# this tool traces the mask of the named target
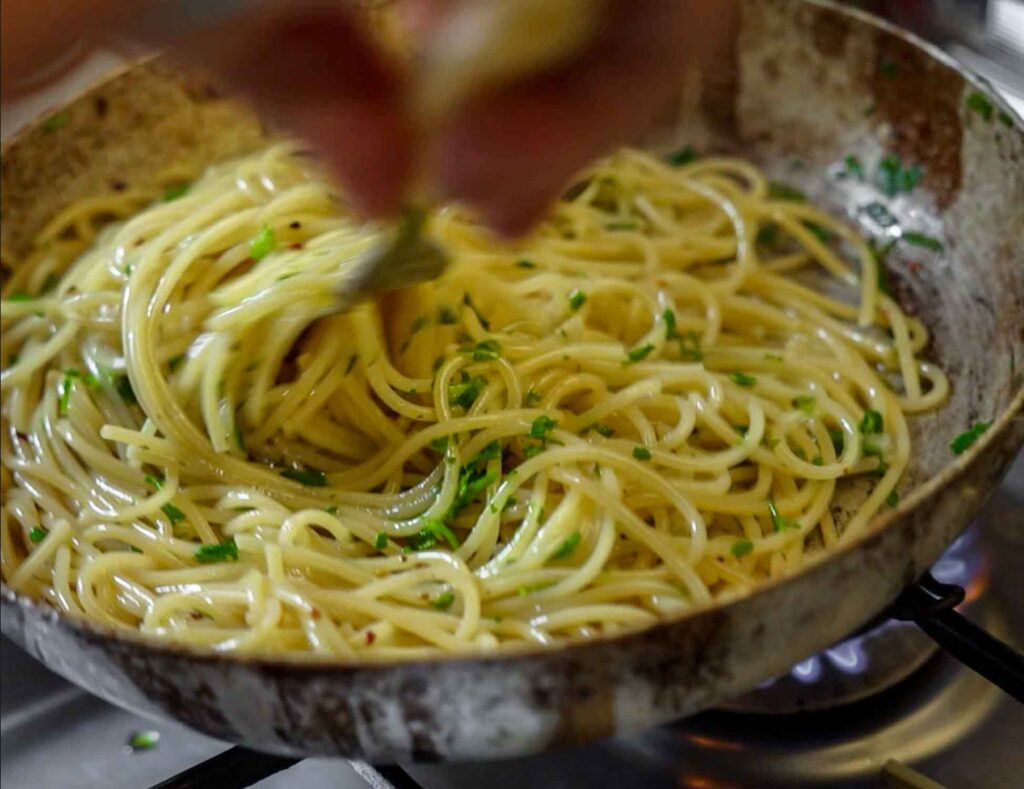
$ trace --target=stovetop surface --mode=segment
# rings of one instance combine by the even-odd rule
[[[947,656],[918,653],[923,666],[891,688],[833,709],[785,715],[716,710],[649,732],[529,758],[502,762],[404,766],[387,780],[366,764],[326,759],[305,760],[254,785],[263,789],[422,787],[426,789],[602,787],[817,787],[934,786],[906,776],[905,766],[947,788],[996,789],[1024,786],[1024,707]],[[4,789],[149,787],[231,747],[174,723],[150,721],[105,703],[47,671],[4,638],[0,644],[0,781]],[[1024,587],[1019,580],[1024,557],[1024,453],[976,525],[975,536],[990,565],[985,573],[991,588],[967,614],[1018,647],[1024,646]],[[930,28],[948,50],[992,81],[1024,115],[1024,1],[996,0],[988,4],[988,26],[950,37],[959,22]],[[118,62],[110,53],[99,53],[59,87],[3,110],[3,136]],[[858,645],[804,662],[804,671],[830,669],[854,658]],[[932,13],[968,8],[970,17],[984,3],[976,0],[944,0],[932,4]],[[140,733],[157,742],[153,747],[133,749],[128,741]],[[800,682],[801,665],[783,682]],[[918,3],[882,4],[913,7]]]

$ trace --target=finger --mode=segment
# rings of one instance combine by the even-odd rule
[[[212,30],[188,42],[187,54],[212,69],[252,100],[276,125],[311,142],[318,150],[331,172],[340,180],[358,211],[370,216],[385,216],[397,210],[413,167],[416,140],[401,108],[400,97],[404,78],[397,65],[386,57],[354,15],[337,6],[277,6],[233,24],[230,31]]]
[[[700,56],[721,20],[713,10],[728,4],[696,0],[650,0],[641,6],[624,0],[616,0],[609,5],[607,23],[592,47],[568,66],[468,102],[455,115],[438,140],[431,170],[445,196],[471,205],[495,229],[508,234],[521,233],[542,214],[584,164],[637,137],[680,86],[688,63]]]

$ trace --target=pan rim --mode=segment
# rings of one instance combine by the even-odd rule
[[[231,653],[205,647],[170,642],[135,630],[108,627],[84,618],[65,614],[47,603],[13,589],[0,579],[0,609],[17,608],[21,615],[42,618],[52,625],[66,627],[82,637],[145,650],[149,654],[201,663],[236,665],[262,671],[284,670],[306,674],[361,671],[414,670],[435,667],[499,665],[509,660],[540,659],[568,655],[587,648],[612,647],[641,636],[680,626],[689,621],[727,611],[759,595],[797,583],[876,538],[938,492],[962,478],[992,445],[1000,443],[1016,419],[1024,420],[1024,382],[1009,403],[969,450],[902,497],[897,506],[873,518],[861,535],[814,558],[790,574],[760,582],[744,594],[722,601],[710,601],[643,627],[595,638],[571,638],[553,646],[526,644],[494,651],[443,652],[418,658],[332,657],[303,652],[271,655],[257,652]],[[960,74],[966,83],[981,89],[1013,122],[1013,127],[1024,133],[1024,119],[985,79],[944,51],[911,32],[866,11],[841,5],[833,0],[797,0],[805,5],[821,7],[906,41],[942,65]],[[146,63],[167,60],[162,56],[151,56],[116,67],[18,130],[0,146],[0,155],[5,157],[55,111],[71,104],[110,81]],[[1024,435],[1015,449],[1019,452],[1024,446]]]

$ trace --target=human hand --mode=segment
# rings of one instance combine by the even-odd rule
[[[254,98],[256,102],[281,123],[316,146],[359,210],[372,217],[389,216],[401,206],[415,172],[424,176],[432,193],[470,206],[486,223],[503,234],[520,234],[539,218],[582,165],[637,136],[676,89],[689,63],[704,55],[730,24],[729,3],[706,0],[608,0],[603,23],[590,46],[557,68],[466,100],[434,129],[434,139],[426,140],[407,115],[405,97],[410,75],[403,64],[384,53],[348,5],[294,2],[271,5],[258,14],[231,23],[229,34],[221,29],[190,40],[184,47]],[[460,0],[404,0],[399,9],[415,44],[423,45],[442,28]]]
[[[708,53],[730,25],[732,3],[721,0],[605,0],[604,20],[589,45],[556,68],[467,99],[433,127],[428,140],[408,115],[409,66],[387,52],[367,29],[355,3],[332,0],[266,0],[202,30],[182,34],[182,14],[165,30],[151,22],[129,26],[182,58],[210,68],[253,101],[276,124],[312,143],[359,210],[369,217],[389,217],[406,201],[413,176],[423,177],[431,194],[468,205],[488,224],[503,234],[521,234],[546,211],[575,173],[589,161],[636,137],[678,88],[688,64]],[[398,0],[397,9],[416,49],[429,43],[444,27],[463,0]],[[82,0],[117,9],[122,21],[126,12],[123,0]],[[172,13],[179,3],[154,0],[153,8]]]

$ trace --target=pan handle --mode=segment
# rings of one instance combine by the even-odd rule
[[[1024,704],[1024,655],[959,614],[955,609],[964,600],[965,592],[961,587],[939,582],[927,572],[920,580],[903,591],[889,611],[894,619],[914,622],[942,648],[960,662],[995,684],[1019,702]]]

